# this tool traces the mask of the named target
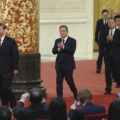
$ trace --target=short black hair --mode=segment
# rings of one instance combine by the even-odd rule
[[[64,29],[65,27],[68,32],[68,27],[66,25],[62,25],[58,28],[60,29],[64,27]]]
[[[53,99],[50,104],[49,106],[48,115],[48,119],[51,120],[67,120],[67,115],[65,114],[67,114],[66,110],[67,112],[66,104],[64,100],[62,98],[58,97],[54,99]]]
[[[3,106],[1,107],[0,108],[0,120],[11,120],[12,114],[10,110],[7,108],[9,107]]]
[[[106,9],[103,9],[102,12],[102,14],[105,12],[109,13],[110,12]]]
[[[6,25],[2,23],[0,23],[0,27],[3,27],[1,28],[6,29]]]
[[[44,96],[43,91],[41,88],[37,87],[36,87],[32,89],[31,89],[29,93],[30,93],[30,100],[32,104],[42,103],[41,102]]]
[[[120,18],[120,15],[118,15],[114,17],[115,21],[116,21],[117,18]]]
[[[115,101],[112,102],[109,107],[108,114],[108,119],[111,120],[120,120],[120,101],[115,100]]]

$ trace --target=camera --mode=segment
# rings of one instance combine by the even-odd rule
[[[76,101],[76,106],[80,106],[80,101]]]
[[[120,93],[118,93],[117,96],[118,99],[120,99]]]

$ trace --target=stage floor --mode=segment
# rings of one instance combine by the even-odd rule
[[[113,83],[112,88],[112,94],[110,95],[104,95],[105,84],[104,67],[104,62],[102,69],[101,74],[96,74],[96,60],[79,60],[81,61],[76,61],[76,70],[74,72],[74,79],[76,86],[78,90],[78,91],[83,88],[87,88],[91,91],[93,95],[93,99],[94,103],[104,105],[107,110],[110,103],[110,102],[116,99],[117,99],[116,96],[117,93],[120,92],[120,88],[115,88],[116,83]],[[47,89],[48,98],[47,99],[49,102],[52,98],[56,97],[56,73],[54,68],[55,64],[54,62],[42,62],[41,65],[41,78],[43,79],[43,83],[42,83]],[[71,104],[74,102],[73,95],[68,86],[66,83],[65,79],[64,81],[64,98],[66,101],[68,108],[70,107],[70,103]]]

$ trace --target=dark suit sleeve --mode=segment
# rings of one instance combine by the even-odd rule
[[[99,30],[100,32],[99,25],[99,21],[98,19],[96,26],[95,38],[95,42],[99,42],[98,40]]]
[[[20,120],[21,120],[25,117],[23,117],[23,113],[24,103],[23,102],[19,102],[13,110],[13,113],[14,117]]]
[[[120,46],[120,30],[117,35],[117,37],[118,39],[113,40],[112,43],[113,44],[117,46]]]
[[[69,45],[65,45],[64,49],[63,50],[63,51],[74,54],[74,53],[76,49],[76,40],[73,40],[72,43],[71,41]]]
[[[59,52],[58,49],[58,44],[56,39],[53,49],[52,50],[53,55],[54,54],[57,54]]]
[[[69,119],[72,120],[84,120],[82,116],[80,115],[82,115],[80,111],[78,110],[76,110],[70,109],[68,116]]]
[[[14,70],[18,70],[20,68],[18,68],[19,54],[17,45],[15,41],[16,40],[12,40],[12,49],[11,47],[12,51],[12,55],[13,67]]]
[[[75,120],[75,115],[76,117],[75,110],[70,109],[68,116],[69,119],[71,120]]]

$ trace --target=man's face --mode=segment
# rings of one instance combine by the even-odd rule
[[[5,30],[0,26],[0,36],[4,35],[5,34]]]
[[[111,18],[108,22],[108,25],[109,29],[114,29],[115,27],[115,21],[112,19]]]
[[[102,16],[103,18],[103,19],[107,20],[108,18],[108,12],[103,12]]]
[[[116,21],[116,25],[119,26],[120,26],[120,18],[117,18]]]
[[[59,32],[60,30],[60,35],[63,39],[64,38],[68,35],[68,32],[66,28],[65,27],[61,27],[63,28],[60,28]]]
[[[120,11],[118,10],[114,12],[114,16],[120,15]]]

